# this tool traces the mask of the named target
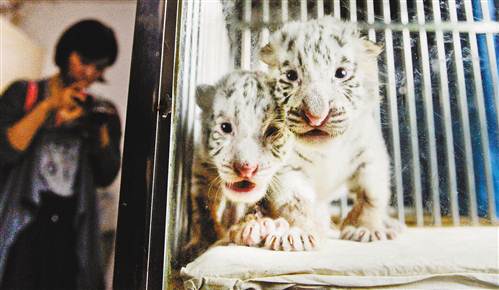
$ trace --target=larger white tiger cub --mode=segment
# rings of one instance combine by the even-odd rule
[[[301,168],[306,178],[302,186],[274,198],[274,207],[293,225],[309,224],[311,219],[317,219],[316,224],[328,225],[330,219],[323,214],[309,215],[309,208],[323,208],[333,199],[339,198],[335,194],[344,183],[358,196],[355,205],[341,225],[341,238],[359,241],[369,241],[391,239],[395,236],[396,223],[387,217],[387,209],[390,193],[390,163],[376,112],[380,104],[377,79],[377,57],[381,50],[378,46],[360,37],[356,29],[350,24],[338,21],[329,16],[318,20],[288,23],[271,35],[270,43],[260,50],[261,60],[269,65],[272,78],[276,81],[275,93],[287,107],[288,113],[287,121],[290,129],[298,139],[291,165]],[[326,230],[318,228],[313,231],[318,235]]]
[[[290,139],[291,135],[285,124],[284,111],[276,105],[265,76],[257,72],[236,71],[227,75],[214,86],[199,86],[197,94],[197,104],[202,110],[201,138],[200,143],[196,145],[193,172],[194,181],[191,188],[192,220],[192,228],[191,239],[188,248],[196,253],[225,236],[229,228],[239,222],[250,206],[261,200],[272,187],[276,186],[275,173],[283,164],[292,146]],[[254,240],[242,240],[233,237],[232,242],[249,245],[260,242],[261,238],[259,234]],[[242,227],[251,230],[250,224],[245,223]]]

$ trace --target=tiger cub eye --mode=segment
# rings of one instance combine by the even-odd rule
[[[346,69],[341,67],[337,69],[335,73],[335,77],[339,79],[342,79],[346,77],[347,75],[348,74]]]
[[[296,81],[298,78],[298,72],[297,74],[296,70],[289,70],[286,72],[286,76],[289,81]]]
[[[224,133],[231,133],[232,131],[232,127],[230,123],[225,122],[221,124],[221,128]]]

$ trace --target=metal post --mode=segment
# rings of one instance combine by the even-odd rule
[[[300,9],[301,21],[307,21],[308,17],[307,12],[307,0],[300,0]]]
[[[340,0],[331,0],[333,1],[334,13],[334,17],[337,19],[341,19],[341,11]]]
[[[316,5],[317,3],[317,18],[320,18],[324,16],[324,1],[322,0],[317,0]]]
[[[282,22],[285,23],[288,21],[288,0],[282,0],[281,3],[281,14]]]
[[[245,27],[242,32],[241,55],[241,68],[245,70],[251,69],[251,32],[250,28],[251,20],[251,0],[244,0],[243,5],[243,20]]]
[[[430,181],[430,187],[433,199],[439,201],[439,177],[437,161],[435,129],[432,88],[431,83],[431,76],[428,45],[427,38],[427,33],[423,26],[425,23],[425,17],[424,8],[422,0],[417,0],[416,4],[417,6],[417,13],[418,23],[420,27],[419,30],[419,43],[421,56],[420,59],[423,76],[423,92],[427,131],[428,137],[428,147],[429,153],[428,157],[430,165],[429,171]]]
[[[393,158],[395,178],[395,188],[397,197],[398,217],[401,222],[405,221],[404,205],[403,198],[403,190],[401,170],[400,136],[399,129],[397,103],[394,57],[393,40],[392,31],[389,27],[384,29],[385,37],[385,49],[386,57],[387,75],[388,79],[387,88],[388,99],[387,99],[391,125],[391,136],[393,148]],[[391,24],[391,19],[389,1],[387,0],[383,0],[383,4],[384,24]]]
[[[349,7],[350,21],[353,22],[357,22],[357,5],[356,0],[350,0],[349,3]]]
[[[412,183],[413,193],[415,197],[416,216],[417,224],[420,227],[423,223],[423,206],[421,188],[421,174],[419,158],[418,127],[416,118],[415,95],[415,87],[414,82],[410,33],[408,29],[403,29],[402,32],[403,40],[404,62],[406,81],[406,102],[408,106],[409,120],[409,126],[412,160]],[[402,24],[408,24],[407,0],[400,0],[400,6],[401,20]]]
[[[466,167],[465,169],[466,173],[467,193],[473,206],[470,208],[471,216],[471,221],[474,225],[478,223],[477,215],[475,183],[474,174],[473,153],[472,149],[469,118],[466,89],[466,83],[464,71],[460,34],[457,30],[452,32],[454,55],[454,59],[457,78],[458,92],[459,108],[463,131],[463,138],[465,153]],[[453,224],[455,225],[459,225],[459,210],[457,196],[451,200],[451,208]],[[458,22],[457,15],[456,4],[455,0],[449,0],[450,21],[454,23]]]

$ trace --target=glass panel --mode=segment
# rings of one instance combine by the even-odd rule
[[[179,270],[196,257],[183,251],[193,234],[193,211],[210,209],[196,209],[191,195],[194,175],[192,168],[198,144],[202,143],[200,123],[200,110],[196,103],[196,88],[203,84],[213,85],[227,73],[236,69],[266,70],[266,66],[259,61],[258,50],[266,44],[271,34],[282,26],[285,21],[311,19],[324,14],[358,23],[361,34],[385,47],[378,61],[380,92],[383,98],[379,113],[383,134],[390,155],[392,171],[390,214],[404,223],[415,226],[491,224],[495,222],[498,204],[497,163],[497,107],[497,68],[489,57],[496,57],[491,40],[497,39],[498,25],[489,18],[477,16],[479,1],[438,1],[351,1],[335,0],[313,1],[259,1],[253,0],[213,1],[181,1],[178,25],[171,138],[168,193],[165,274],[165,287],[178,290],[182,283]],[[355,198],[347,196],[330,204],[335,222],[341,220],[351,208]]]

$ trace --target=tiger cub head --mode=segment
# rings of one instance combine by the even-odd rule
[[[356,118],[365,114],[372,114],[379,105],[380,100],[378,92],[377,75],[377,57],[381,50],[377,45],[361,37],[353,25],[327,16],[318,20],[312,20],[305,22],[290,22],[272,34],[270,42],[260,50],[260,59],[270,67],[270,73],[276,84],[275,94],[282,103],[286,105],[290,129],[301,143],[315,144],[327,142],[344,133],[354,123]]]
[[[236,71],[225,76],[214,86],[201,85],[197,88],[197,104],[202,110],[202,143],[208,160],[212,167],[216,168],[219,185],[227,198],[235,202],[254,203],[263,197],[272,181],[274,175],[284,162],[291,147],[290,139],[292,135],[285,125],[284,110],[279,107],[271,94],[271,90],[266,76],[259,72]]]

